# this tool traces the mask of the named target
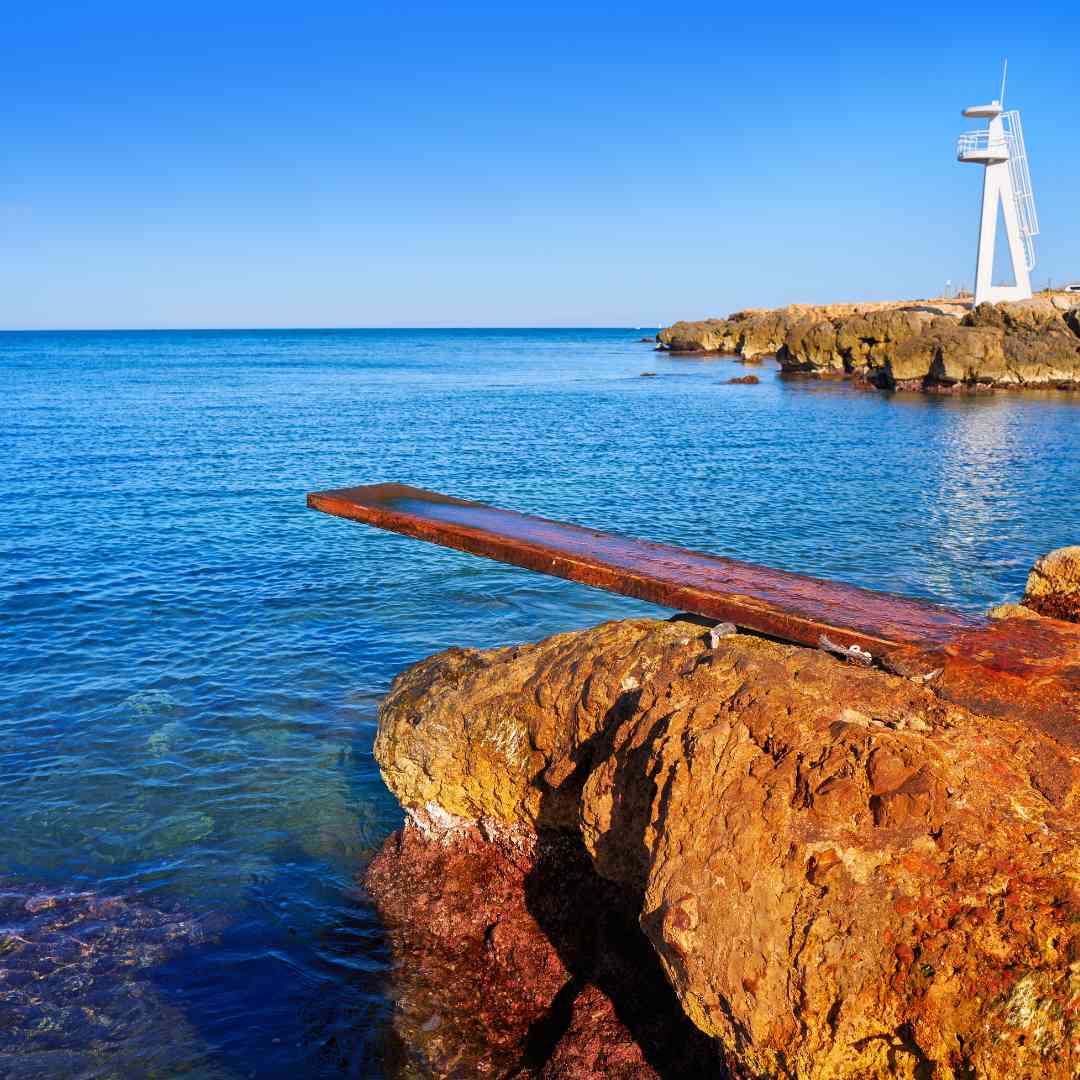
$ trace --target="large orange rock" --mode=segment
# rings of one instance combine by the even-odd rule
[[[980,716],[941,700],[922,683],[843,663],[823,653],[742,635],[722,638],[716,648],[695,623],[634,620],[558,636],[535,645],[489,651],[450,650],[399,676],[383,708],[376,753],[391,788],[432,844],[477,828],[503,844],[528,844],[535,834],[581,837],[599,875],[625,890],[683,1008],[699,1030],[719,1041],[736,1075],[817,1079],[882,1077],[1074,1078],[1080,1068],[1080,761],[1028,725]],[[580,919],[596,916],[584,903]]]

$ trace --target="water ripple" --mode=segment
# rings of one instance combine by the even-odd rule
[[[157,1006],[138,1015],[153,1027],[141,1063],[106,1038],[99,1041],[103,1074],[209,1077],[380,1077],[387,959],[376,919],[354,884],[364,862],[400,818],[371,758],[378,699],[397,670],[444,646],[502,644],[655,608],[314,514],[304,508],[305,491],[391,478],[545,515],[977,609],[1019,593],[1030,561],[1045,550],[1079,540],[1080,406],[1063,398],[889,399],[834,384],[782,383],[765,366],[759,387],[721,386],[729,361],[682,361],[646,350],[631,331],[307,332],[0,334],[0,385],[9,416],[0,433],[5,468],[0,488],[0,819],[8,872],[48,889],[89,888],[125,904],[170,905],[221,919],[221,933],[189,942],[144,976]]]

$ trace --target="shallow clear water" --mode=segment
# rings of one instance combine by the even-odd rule
[[[722,385],[746,369],[731,362],[662,357],[626,330],[580,331],[400,331],[0,334],[0,387],[5,405],[0,482],[0,878],[19,887],[88,889],[207,920],[207,928],[137,975],[145,1008],[137,1025],[118,1014],[89,1050],[72,1015],[47,1018],[52,1040],[36,1059],[34,1032],[20,1043],[19,1076],[379,1077],[387,958],[377,924],[354,884],[360,867],[400,818],[371,758],[377,701],[401,667],[447,645],[500,645],[655,608],[306,511],[305,491],[392,479],[513,508],[976,609],[1018,594],[1035,556],[1080,538],[1080,401],[1065,397],[891,398],[834,383],[782,382],[767,363],[759,386]],[[98,1011],[128,1009],[130,985]]]

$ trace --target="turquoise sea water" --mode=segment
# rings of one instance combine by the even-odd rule
[[[387,956],[379,927],[354,881],[365,860],[400,820],[370,755],[379,697],[402,666],[449,645],[500,645],[655,608],[308,512],[305,491],[392,479],[513,508],[976,609],[1018,595],[1035,556],[1080,538],[1080,401],[1066,397],[892,398],[834,383],[782,382],[767,362],[758,387],[722,384],[747,369],[727,360],[676,359],[651,352],[633,330],[444,331],[0,333],[0,455],[0,888],[39,896],[74,889],[178,913],[205,927],[150,963],[84,972],[63,998],[12,1012],[0,978],[0,1074],[13,1076],[380,1077],[388,1007]],[[0,930],[0,970],[18,973],[20,950]]]

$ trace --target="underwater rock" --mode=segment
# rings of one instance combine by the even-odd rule
[[[557,902],[598,945],[591,963],[614,963],[629,937],[599,933],[597,918],[621,909],[635,917],[661,966],[649,977],[656,996],[671,990],[710,1048],[718,1044],[733,1075],[831,1080],[879,1077],[1075,1077],[1080,1043],[1080,824],[1080,760],[1027,724],[978,715],[941,699],[928,684],[845,663],[825,653],[739,634],[712,642],[699,624],[632,620],[556,636],[538,644],[484,651],[454,649],[419,663],[397,678],[382,710],[376,751],[385,779],[411,817],[399,845],[427,846],[442,866],[436,887],[423,874],[396,870],[370,882],[393,925],[426,936],[431,951],[478,939],[481,923],[499,940],[500,911],[528,911],[570,975],[603,992],[650,1061],[611,987],[584,969],[542,915],[545,900]],[[497,955],[507,979],[538,990],[526,1010],[512,1009],[514,1040],[562,976],[536,936]],[[557,1050],[563,1035],[605,1031],[603,1003],[572,986],[546,1008],[563,1019],[547,1060],[588,1060],[588,1041]],[[525,885],[486,870],[484,844],[516,854]],[[467,935],[433,911],[427,896],[457,896],[454,908],[477,920]],[[571,854],[584,848],[594,882]],[[555,869],[530,878],[537,857]]]
[[[88,1076],[138,1076],[164,1074],[191,1063],[206,1052],[194,1032],[190,1031],[181,1010],[171,1006],[155,989],[148,975],[159,965],[182,950],[204,942],[216,931],[210,922],[138,902],[87,891],[44,889],[7,879],[0,882],[0,1074],[10,1080]]]

